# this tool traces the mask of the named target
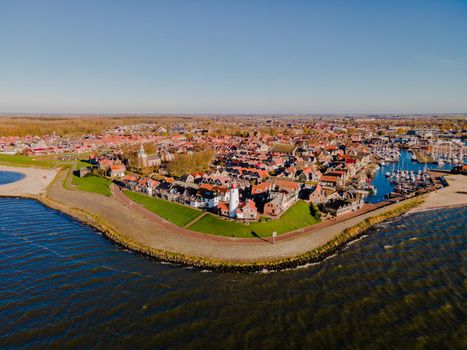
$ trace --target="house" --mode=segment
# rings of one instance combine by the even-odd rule
[[[314,170],[313,168],[309,167],[304,169],[303,169],[299,175],[297,177],[298,181],[304,182],[309,181],[319,181],[322,175],[322,173],[318,170]]]
[[[246,201],[239,204],[236,210],[236,217],[237,219],[246,220],[257,220],[258,214],[258,212],[254,201],[250,199],[246,200]]]
[[[340,176],[334,175],[329,175],[323,174],[320,179],[320,183],[322,186],[333,187],[333,188],[338,187],[342,185],[342,180]]]
[[[295,202],[297,198],[294,192],[281,192],[279,193],[275,193],[271,195],[272,199],[268,202],[264,204],[264,208],[263,211],[264,215],[273,216],[277,216],[286,210]]]
[[[117,165],[111,165],[108,171],[108,175],[111,177],[123,177],[125,174],[126,169],[125,165],[121,164],[117,164]]]
[[[338,198],[330,200],[321,206],[321,210],[324,212],[329,213],[335,216],[336,216],[348,213],[352,211],[352,205],[350,201],[346,199],[342,198]]]
[[[274,191],[281,191],[292,192],[295,194],[296,198],[298,198],[298,194],[301,186],[302,184],[288,180],[283,179],[279,179],[275,179],[271,181],[272,186],[271,186]]]
[[[277,143],[273,145],[270,151],[273,153],[276,153],[288,155],[295,155],[297,148],[297,146],[295,145]]]
[[[132,175],[127,175],[123,177],[123,182],[125,186],[126,187],[130,189],[134,189],[138,182],[138,178],[136,176]]]
[[[229,217],[229,203],[227,202],[220,202],[219,201],[218,206],[219,215]]]
[[[115,161],[105,158],[101,158],[103,159],[99,159],[98,164],[99,169],[103,169],[106,170],[115,163],[113,162]]]
[[[87,167],[83,167],[78,170],[74,172],[81,178],[86,176],[90,174],[91,174],[91,168]]]
[[[212,189],[219,195],[220,199],[220,201],[228,202],[230,199],[230,192],[229,188],[221,186],[213,186]]]
[[[209,208],[213,208],[217,207],[219,202],[221,198],[218,193],[211,189],[211,190],[200,188],[198,192],[198,193],[202,200],[203,204],[202,206],[205,207]]]
[[[319,183],[311,192],[309,195],[308,199],[311,203],[318,204],[324,203],[326,200],[326,194],[321,185]]]
[[[337,216],[349,213],[353,211],[361,209],[363,206],[363,199],[359,196],[352,198],[336,198],[332,199],[321,205],[321,210],[324,212],[332,214],[332,215]]]
[[[272,183],[270,182],[266,182],[255,185],[254,184],[251,188],[251,195],[256,195],[265,193],[270,191],[271,189]]]
[[[194,183],[194,181],[195,179],[193,175],[189,174],[185,174],[180,177],[180,181],[188,183]]]

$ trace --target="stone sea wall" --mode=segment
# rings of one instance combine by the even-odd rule
[[[107,237],[116,243],[124,247],[156,259],[173,263],[192,266],[202,269],[211,269],[219,271],[232,272],[254,272],[266,270],[271,271],[297,267],[303,265],[320,261],[339,252],[346,244],[360,237],[368,231],[372,227],[382,222],[396,217],[406,213],[411,209],[423,203],[425,197],[417,197],[401,202],[398,206],[387,211],[381,214],[370,217],[351,227],[347,228],[330,241],[320,247],[299,255],[278,260],[251,262],[231,262],[214,259],[190,256],[174,252],[170,252],[150,247],[132,239],[127,236],[120,233],[114,229],[109,224],[99,217],[80,209],[70,207],[66,205],[50,199],[43,195],[33,197],[49,207],[67,214],[78,220],[95,228],[100,231]]]

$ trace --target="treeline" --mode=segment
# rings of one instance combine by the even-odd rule
[[[166,117],[162,116],[152,117],[99,117],[95,116],[83,117],[0,117],[0,136],[38,136],[51,135],[55,132],[57,135],[66,136],[89,134],[101,134],[107,129],[123,125],[143,123],[154,123],[161,122],[168,124],[182,120],[181,118],[172,116]]]
[[[189,174],[195,172],[200,172],[207,171],[211,163],[214,159],[215,155],[214,151],[210,149],[206,149],[201,151],[190,154],[179,154],[175,155],[174,159],[167,164],[167,169],[171,176],[179,177],[185,174]]]

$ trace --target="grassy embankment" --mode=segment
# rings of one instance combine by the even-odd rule
[[[211,234],[232,237],[241,237],[250,238],[255,236],[268,237],[275,231],[279,234],[296,230],[319,222],[319,218],[311,214],[309,205],[303,201],[299,201],[290,208],[278,219],[247,224],[235,221],[230,221],[209,213],[188,227],[187,228],[194,231]],[[197,216],[201,215],[201,211],[175,203],[132,192],[124,191],[125,195],[161,217],[177,225],[182,227],[194,220]]]
[[[318,248],[300,255],[276,260],[251,262],[229,262],[220,260],[213,258],[204,258],[186,255],[174,252],[170,252],[147,246],[124,235],[113,229],[103,220],[99,217],[78,209],[70,208],[46,198],[41,199],[45,204],[51,207],[64,212],[102,231],[107,236],[116,242],[130,249],[167,261],[195,266],[199,268],[213,268],[222,271],[247,271],[252,272],[264,269],[278,269],[291,268],[302,265],[307,263],[320,261],[338,251],[347,243],[357,238],[363,234],[373,226],[379,223],[406,213],[411,209],[423,203],[425,197],[418,197],[406,201],[383,213],[366,219],[358,224],[347,229],[342,232],[329,242]]]
[[[64,169],[67,173],[63,181],[63,187],[69,190],[77,190],[96,193],[101,194],[107,196],[111,196],[110,185],[112,180],[95,175],[91,174],[81,178],[73,174],[72,165],[68,164]],[[88,162],[82,160],[76,161],[75,168],[77,169],[90,166]]]
[[[42,156],[30,157],[22,155],[12,155],[0,154],[0,164],[12,166],[27,167],[50,168],[63,164],[59,161],[49,156]]]
[[[76,189],[83,191],[92,192],[105,195],[107,196],[111,196],[110,188],[111,180],[97,176],[93,175],[89,175],[85,177],[81,178],[72,174],[72,178],[71,182],[73,186],[74,185]]]
[[[69,207],[44,196],[41,196],[40,200],[50,207],[68,214],[83,222],[88,224],[103,232],[108,237],[118,243],[128,248],[150,256],[175,263],[180,263],[198,267],[199,268],[213,268],[222,271],[247,271],[252,272],[264,269],[276,269],[291,268],[312,262],[317,262],[335,253],[347,243],[357,238],[363,234],[374,225],[384,221],[406,213],[411,209],[423,203],[425,196],[420,196],[400,203],[382,213],[366,219],[352,227],[346,229],[329,242],[318,248],[296,256],[268,261],[252,261],[238,262],[224,261],[214,258],[191,256],[175,252],[171,252],[148,246],[125,235],[115,230],[104,220],[100,217],[83,210]]]
[[[71,165],[73,161],[62,161],[57,159],[56,156],[49,155],[41,156],[26,156],[18,154],[14,155],[0,154],[0,164],[10,166],[29,167],[48,168],[52,168],[60,166],[67,166]],[[87,167],[91,165],[88,162],[80,160],[77,161],[77,170],[81,167]]]
[[[202,211],[172,202],[147,196],[142,194],[128,191],[124,191],[125,195],[132,200],[142,205],[147,209],[170,222],[178,226],[183,227],[192,221],[203,213]]]
[[[229,221],[211,214],[207,215],[189,227],[190,230],[207,233],[225,236],[244,237],[250,237],[254,236],[267,237],[271,236],[273,231],[275,231],[280,234],[292,231],[312,225],[319,222],[319,218],[311,214],[309,204],[303,201],[298,201],[283,214],[280,218],[261,222],[253,222],[249,224],[245,224],[235,221]]]

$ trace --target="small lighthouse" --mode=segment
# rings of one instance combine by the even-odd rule
[[[229,209],[229,217],[234,218],[236,217],[236,210],[239,204],[239,190],[236,183],[233,183],[230,190]]]

